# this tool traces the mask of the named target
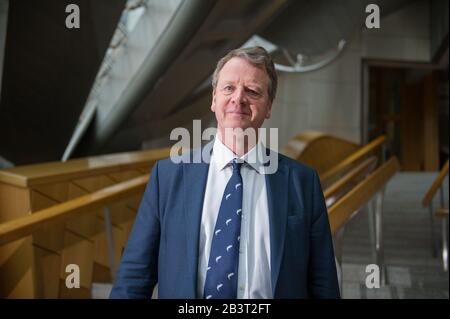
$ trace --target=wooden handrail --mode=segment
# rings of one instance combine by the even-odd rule
[[[105,188],[97,191],[36,212],[28,216],[23,217],[0,224],[0,245],[22,238],[31,234],[44,224],[53,221],[64,221],[71,218],[80,213],[96,213],[95,209],[101,208],[109,203],[118,201],[129,196],[140,192],[144,190],[150,174],[146,174]]]
[[[449,161],[448,158],[438,175],[425,195],[422,202],[423,207],[428,207],[433,199],[437,190],[440,188],[445,178],[448,173],[449,165]]]
[[[329,210],[329,215],[330,225],[333,235],[343,225],[344,225],[351,215],[361,207],[379,191],[391,178],[399,169],[399,163],[396,157],[392,157],[375,171],[356,186],[353,190],[346,194],[333,205]]]
[[[449,215],[449,209],[447,208],[438,208],[436,211],[435,215],[438,217],[448,217]]]
[[[320,178],[322,182],[326,181],[329,178],[333,176],[350,165],[378,147],[384,143],[387,138],[383,135],[382,135],[359,149],[329,170],[321,175]]]
[[[4,183],[26,188],[53,183],[66,182],[70,180],[90,177],[122,171],[142,168],[146,170],[154,164],[158,160],[169,157],[171,148],[161,148],[148,150],[113,154],[102,155],[68,160],[67,162],[50,162],[19,166],[7,169],[0,170],[0,183]]]
[[[324,195],[325,199],[329,198],[337,193],[341,191],[353,180],[360,175],[365,171],[372,165],[376,164],[377,158],[373,156],[360,163],[361,164],[354,168],[336,182],[331,185],[324,190]]]

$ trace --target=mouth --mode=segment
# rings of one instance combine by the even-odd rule
[[[233,111],[231,112],[227,112],[227,114],[230,114],[236,116],[250,116],[250,114],[245,112],[239,111]]]

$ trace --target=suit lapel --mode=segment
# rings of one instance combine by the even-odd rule
[[[267,174],[266,177],[267,190],[269,214],[270,228],[270,243],[271,265],[271,279],[273,296],[275,297],[275,291],[281,264],[283,254],[287,216],[287,203],[288,195],[287,191],[288,179],[288,168],[283,165],[283,161],[279,158],[279,164],[277,172],[273,174]]]
[[[183,164],[183,195],[184,211],[186,230],[186,244],[188,256],[191,256],[191,260],[187,261],[186,267],[189,292],[187,290],[188,298],[197,298],[197,285],[198,263],[199,258],[198,254],[201,217],[205,191],[209,166],[209,158],[205,164],[205,162],[188,164]]]

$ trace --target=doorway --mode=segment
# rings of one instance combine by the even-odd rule
[[[440,90],[442,82],[445,82],[445,73],[448,82],[448,69],[443,71],[427,68],[398,67],[374,65],[369,65],[368,70],[368,93],[367,136],[370,141],[383,134],[387,137],[385,150],[387,158],[393,155],[398,157],[403,171],[437,171],[440,166],[440,158],[448,156],[448,141],[440,141],[440,134],[442,137],[442,131],[448,130],[448,125],[443,125],[441,108],[442,98]],[[445,98],[448,110],[448,90]],[[447,155],[441,153],[445,150],[446,143]]]

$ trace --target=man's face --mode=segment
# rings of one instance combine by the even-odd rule
[[[241,128],[244,130],[250,127],[256,129],[260,128],[266,118],[270,118],[272,104],[268,95],[268,89],[269,79],[267,74],[263,70],[252,65],[242,58],[234,57],[225,64],[221,70],[218,77],[217,85],[213,92],[211,109],[215,114],[218,124],[218,131],[223,133],[225,128]]]

